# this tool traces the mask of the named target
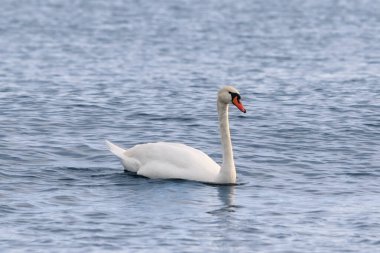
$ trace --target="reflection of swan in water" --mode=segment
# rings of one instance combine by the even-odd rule
[[[235,186],[237,185],[226,185],[224,186],[217,186],[218,192],[218,196],[221,202],[221,207],[217,209],[208,212],[208,213],[213,214],[218,214],[222,213],[235,212],[235,210],[237,206],[234,205],[235,191]]]
[[[218,195],[223,204],[227,207],[233,206],[234,202],[235,185],[229,185],[227,186],[218,187]]]

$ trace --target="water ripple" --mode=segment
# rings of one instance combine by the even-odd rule
[[[380,40],[378,3],[363,1],[289,1],[284,5],[272,0],[260,1],[185,1],[91,1],[16,1],[4,0],[0,12],[0,67],[0,215],[1,219],[0,240],[3,252],[153,252],[376,252],[380,243],[378,239],[380,210],[379,97],[379,50]],[[203,150],[218,162],[222,160],[218,131],[215,92],[223,84],[234,84],[240,91],[248,114],[243,114],[231,107],[230,124],[239,184],[231,186],[218,186],[180,180],[152,180],[124,172],[118,160],[107,151],[103,141],[108,138],[126,147],[145,142],[164,141],[178,141]]]

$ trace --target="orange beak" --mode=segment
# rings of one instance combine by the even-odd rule
[[[232,101],[232,102],[238,109],[244,113],[246,113],[246,110],[243,105],[238,99],[236,96]]]

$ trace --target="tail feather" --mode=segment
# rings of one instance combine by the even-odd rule
[[[122,159],[124,157],[124,153],[126,150],[114,144],[107,140],[105,140],[106,143],[109,149],[113,154]]]

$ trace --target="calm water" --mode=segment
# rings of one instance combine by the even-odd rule
[[[380,246],[380,1],[284,1],[216,0],[118,1],[2,0],[0,13],[0,252],[211,252],[377,252]],[[182,142],[205,151],[217,161],[221,160],[215,101],[217,91],[222,85],[231,83],[239,88],[248,113],[244,115],[232,107],[230,118],[239,185],[233,186],[212,186],[196,182],[151,180],[124,173],[118,160],[107,151],[103,140],[107,138],[126,147],[145,142],[162,141]]]

